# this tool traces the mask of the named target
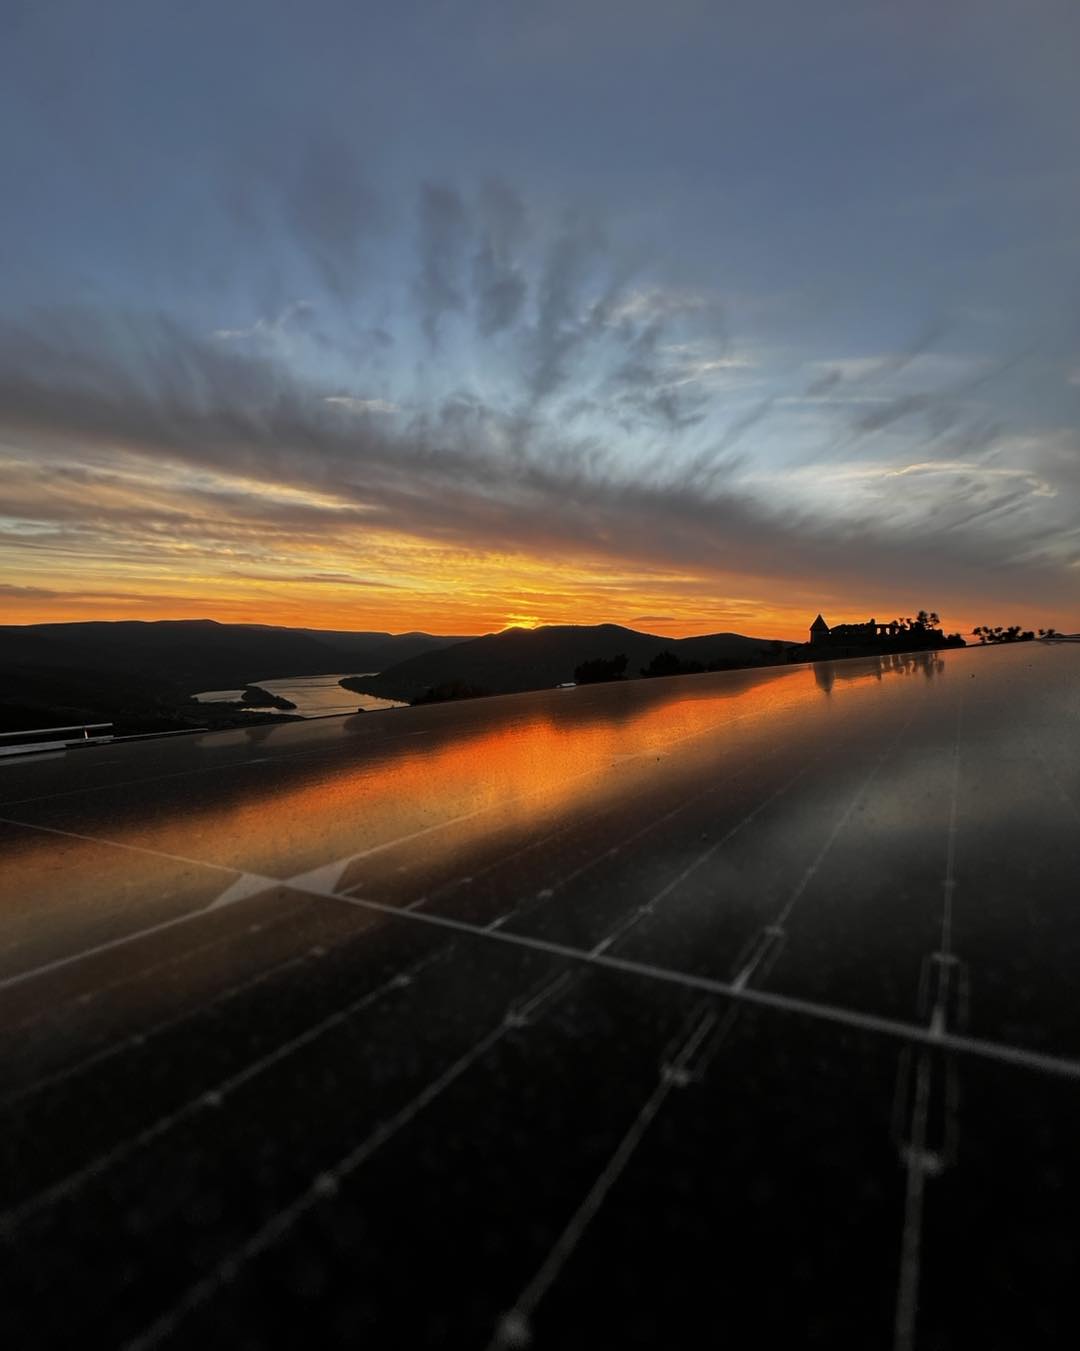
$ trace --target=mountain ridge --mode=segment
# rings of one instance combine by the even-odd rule
[[[16,730],[49,722],[114,721],[121,730],[178,730],[191,725],[226,725],[228,718],[208,705],[191,704],[191,695],[207,689],[241,688],[261,680],[373,670],[462,641],[461,637],[414,632],[398,635],[376,631],[297,629],[281,626],[224,624],[210,619],[92,621],[0,626],[0,730]],[[242,725],[251,725],[252,714],[245,714]]]
[[[682,661],[718,666],[759,665],[782,659],[787,643],[733,633],[721,633],[674,639],[613,624],[543,626],[533,629],[511,628],[408,658],[371,676],[350,680],[346,688],[410,702],[441,686],[460,685],[490,693],[510,693],[554,686],[574,679],[574,669],[584,661],[627,655],[627,673],[634,677],[660,653],[668,650]]]

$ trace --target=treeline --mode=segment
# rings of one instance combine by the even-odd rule
[[[646,667],[640,668],[639,675],[644,678],[648,678],[716,672],[746,668],[751,663],[745,659],[718,659],[705,664],[692,660],[683,660],[667,648],[656,655]],[[773,653],[763,652],[761,664],[773,664]],[[777,651],[782,651],[783,645],[779,643],[775,644]]]
[[[979,640],[980,645],[1034,641],[1036,637],[1043,638],[1055,638],[1057,631],[1053,628],[1040,628],[1036,631],[1030,630],[1022,630],[1020,625],[1000,626],[976,626],[972,632]]]
[[[587,660],[574,668],[574,680],[578,685],[582,685],[620,680],[625,679],[628,660],[627,654],[619,654],[609,659],[601,658]]]
[[[746,658],[717,659],[706,664],[698,661],[681,659],[668,648],[655,655],[646,667],[639,668],[638,674],[643,678],[650,678],[696,674],[742,669],[751,664]],[[623,653],[609,659],[599,658],[587,660],[574,668],[574,682],[579,685],[617,681],[627,678],[628,657]],[[776,653],[763,651],[764,664],[774,661]],[[777,652],[782,652],[784,645],[778,642],[773,645]]]
[[[921,640],[933,640],[943,646],[956,647],[967,646],[961,633],[943,634],[940,616],[936,612],[920,609],[914,617],[898,617],[890,623],[889,628],[895,628],[897,637],[903,636]]]
[[[489,697],[493,691],[474,685],[462,680],[453,680],[428,688],[412,700],[413,706],[469,699]]]

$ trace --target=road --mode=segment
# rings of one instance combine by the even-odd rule
[[[197,1347],[683,1347],[747,1338],[784,1346],[930,1348],[1070,1345],[1080,1183],[1080,1031],[1074,988],[1080,950],[1080,649],[1032,644],[560,690],[89,749],[0,766],[0,999],[3,1011],[3,1319],[11,1346]]]

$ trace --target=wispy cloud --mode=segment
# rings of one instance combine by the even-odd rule
[[[308,301],[294,301],[271,318],[259,317],[246,327],[213,329],[212,337],[222,341],[235,341],[279,338],[291,326],[297,322],[308,318],[314,312],[314,308]]]
[[[377,398],[363,398],[351,396],[331,395],[324,397],[324,402],[332,405],[336,405],[354,412],[382,414],[391,414],[400,411],[399,405],[391,401]]]
[[[1018,446],[965,405],[992,368],[984,361],[930,349],[941,337],[932,327],[899,352],[783,367],[763,346],[733,340],[725,307],[711,296],[642,280],[643,260],[588,213],[541,214],[504,183],[476,190],[429,183],[414,206],[415,249],[403,263],[406,312],[362,312],[312,355],[279,340],[286,334],[312,335],[317,312],[308,300],[263,310],[272,317],[201,336],[172,313],[57,307],[0,318],[0,434],[8,444],[5,510],[33,526],[39,557],[112,559],[158,567],[190,566],[250,578],[340,579],[341,586],[380,587],[406,571],[417,594],[449,558],[530,558],[534,567],[629,575],[642,568],[677,571],[685,595],[728,594],[745,578],[758,593],[792,584],[834,593],[856,570],[862,587],[979,590],[989,567],[1012,569],[1002,587],[1065,596],[1068,530],[1080,497],[1067,457],[1038,444]],[[347,265],[372,228],[351,194],[340,230],[333,225],[334,199],[296,219],[294,227],[344,289]],[[790,435],[797,400],[819,401],[820,431],[835,442],[804,469],[760,461],[760,447]],[[410,324],[426,337],[405,376],[376,371],[376,362]],[[857,466],[851,447],[879,434],[889,454]],[[895,439],[919,417],[929,422],[897,456]]]

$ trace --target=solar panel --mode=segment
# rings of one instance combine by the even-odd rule
[[[0,993],[5,1009],[5,1320],[26,1345],[290,1345],[305,1332],[320,1345],[517,1346],[680,1345],[749,1334],[801,1345],[1052,1344],[1068,1324],[1080,1046],[1074,1018],[1074,880],[1080,873],[1077,650],[1061,647],[880,659],[597,686],[102,749],[0,769],[0,835],[5,857],[0,933]],[[977,1289],[955,1259],[961,1249],[982,1273]]]

